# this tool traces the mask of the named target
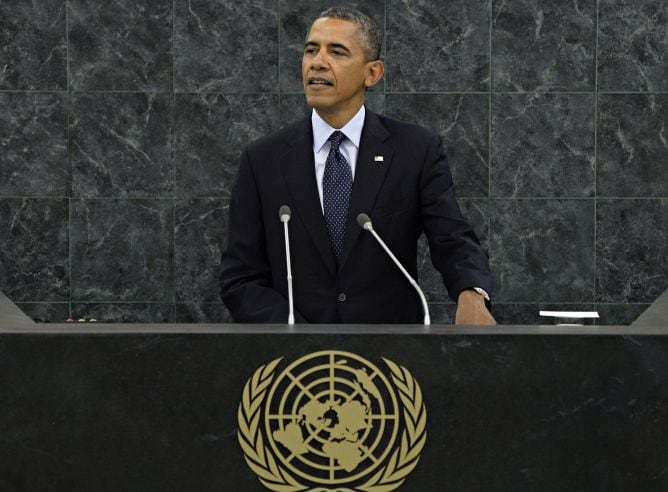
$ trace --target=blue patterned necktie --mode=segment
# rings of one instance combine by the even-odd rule
[[[337,130],[327,139],[332,143],[326,162],[323,181],[323,200],[325,220],[333,250],[338,261],[341,255],[345,231],[348,208],[352,186],[352,175],[349,163],[341,153],[339,149],[341,143],[346,137],[342,132]]]

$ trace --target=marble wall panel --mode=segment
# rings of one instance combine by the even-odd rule
[[[72,197],[158,197],[173,196],[172,127],[172,98],[169,94],[147,93],[78,93],[71,95],[70,134],[72,181]]]
[[[469,222],[477,236],[484,250],[488,252],[490,248],[490,233],[489,228],[490,212],[489,208],[491,203],[487,199],[467,198],[459,198],[458,201],[463,215]]]
[[[74,331],[83,324],[78,321],[85,318],[87,325],[92,318],[97,323],[175,323],[174,306],[172,303],[143,303],[139,302],[129,303],[72,303],[72,319],[76,320],[72,327]]]
[[[668,288],[668,242],[665,235],[668,230],[668,199],[599,199],[597,203],[597,227],[596,246],[597,288],[598,300],[602,302],[652,302]]]
[[[489,90],[490,12],[491,0],[455,0],[444,2],[421,0],[387,0],[387,15],[386,82],[388,90],[395,92],[469,92]]]
[[[0,90],[67,90],[66,0],[43,0],[39,2],[0,2]]]
[[[668,2],[653,0],[607,0],[600,2],[599,19],[598,89],[604,91],[668,91]]]
[[[346,6],[356,8],[372,18],[384,34],[385,26],[385,1],[381,0],[353,1],[348,0],[334,3],[324,0],[280,0],[280,46],[279,51],[280,77],[280,91],[285,92],[303,92],[301,62],[307,33],[312,23],[323,10],[334,6]],[[384,90],[385,84],[382,79],[373,90]]]
[[[523,302],[592,302],[594,294],[594,200],[538,199],[520,199],[516,200],[492,200],[490,207],[490,250],[491,268],[496,280],[496,300],[502,302],[514,301]]]
[[[432,264],[429,249],[427,237],[423,234],[418,243],[418,280],[428,302],[434,302],[438,303],[450,300],[441,275]],[[486,199],[474,199],[464,198],[458,200],[463,215],[468,220],[479,239],[484,250],[489,252],[489,201]]]
[[[228,0],[177,0],[175,4],[174,53],[174,89],[180,92],[278,92],[278,0],[259,0],[252,2],[240,2]]]
[[[491,196],[496,197],[573,197],[594,196],[594,97],[590,94],[535,94],[493,94],[492,99],[492,129]]]
[[[599,119],[598,123],[597,190],[598,196],[629,197],[641,196],[646,197],[668,197],[668,94],[600,94],[598,108]]]
[[[306,103],[305,98],[303,94],[282,94],[280,97],[280,125],[284,126],[297,121],[307,116],[311,113],[311,110]]]
[[[0,198],[0,288],[12,301],[69,301],[70,286],[69,279],[70,274],[68,228],[68,200],[61,198]]]
[[[561,311],[595,311],[599,313],[599,319],[584,320],[583,325],[630,325],[651,304],[612,304],[590,303],[582,303],[493,303],[492,312],[498,324],[548,325],[556,324],[555,318],[543,317],[539,315],[540,310]]]
[[[233,322],[232,318],[224,304],[220,303],[176,303],[176,323],[229,323]]]
[[[52,93],[0,92],[0,196],[68,196],[70,191],[67,143],[67,95],[62,93]]]
[[[544,325],[553,325],[558,324],[557,318],[543,317],[539,314],[541,310],[560,311],[596,311],[596,305],[593,303],[572,303],[568,304],[562,303],[492,303],[493,314],[498,324]],[[585,320],[582,324],[589,325],[595,325],[595,320]]]
[[[456,313],[456,304],[452,303],[429,303],[428,305],[432,324],[454,324]]]
[[[0,287],[39,319],[61,321],[64,306],[104,305],[109,320],[212,322],[229,320],[214,280],[227,218],[217,206],[227,201],[244,145],[308,114],[300,81],[303,41],[310,23],[331,2],[264,0],[248,3],[225,0],[120,0],[116,2],[43,0],[36,2],[0,2],[0,198]],[[377,21],[385,37],[386,77],[366,95],[370,110],[426,126],[442,135],[462,206],[490,253],[497,280],[494,308],[501,322],[534,322],[534,306],[592,304],[601,311],[601,323],[628,323],[665,288],[667,170],[668,6],[658,1],[455,0],[443,3],[432,0],[356,0],[343,3],[363,9]],[[432,303],[434,321],[451,322],[455,313],[423,239],[419,245],[420,281]],[[67,199],[72,198],[70,226]]]
[[[597,324],[604,325],[618,324],[621,325],[630,325],[647,309],[652,305],[650,304],[638,304],[634,303],[624,304],[602,304],[600,303],[596,305],[596,309],[599,313],[600,317],[597,321]]]
[[[173,302],[174,290],[174,213],[172,200],[150,199],[88,199],[72,201],[71,237],[72,261],[72,299],[79,302],[95,301]]]
[[[20,309],[36,323],[64,323],[70,316],[70,306],[68,302],[62,302],[60,303],[17,303],[17,307]]]
[[[222,252],[226,244],[227,232],[228,204],[226,199],[212,198],[196,198],[188,200],[179,200],[176,205],[175,234],[175,289],[177,302],[220,302],[219,266]]]
[[[70,89],[79,91],[171,91],[173,75],[172,60],[172,0],[117,0],[110,2],[79,0],[68,0],[68,60]]]
[[[489,193],[489,96],[482,94],[391,94],[387,96],[386,107],[387,116],[424,126],[441,135],[444,149],[450,165],[458,196],[465,197],[487,197]]]
[[[244,145],[279,128],[279,109],[278,96],[266,94],[175,94],[175,150],[176,190],[178,196],[206,196],[229,197],[238,166],[240,156]]]
[[[597,0],[577,0],[569,3],[559,0],[504,0],[493,2],[492,39],[492,85],[494,91],[524,92],[529,91],[593,91],[595,82],[596,29]]]

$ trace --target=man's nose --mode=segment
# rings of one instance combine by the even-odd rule
[[[325,56],[326,56],[322,50],[321,50],[312,58],[311,63],[311,68],[315,70],[322,70],[326,68],[327,66],[327,62]]]

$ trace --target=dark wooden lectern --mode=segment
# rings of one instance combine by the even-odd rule
[[[406,370],[419,386],[427,418],[425,446],[419,450],[419,462],[397,490],[416,491],[668,491],[668,298],[665,294],[644,317],[650,325],[579,327],[522,326],[474,327],[432,326],[326,326],[162,325],[33,324],[0,294],[0,489],[6,491],[69,490],[265,491],[255,471],[247,466],[237,432],[259,435],[260,430],[240,429],[238,417],[245,387],[261,388],[253,378],[260,368],[281,357],[272,373],[272,384],[284,373],[282,386],[277,384],[271,409],[268,388],[261,403],[268,405],[259,423],[281,420],[268,414],[291,408],[295,426],[283,425],[283,431],[307,433],[298,436],[321,450],[333,442],[347,444],[364,433],[377,447],[402,446],[402,400],[397,398],[399,413],[381,420],[378,398],[384,398],[380,372],[393,385],[389,361]],[[332,372],[347,370],[353,379],[330,388],[339,397],[338,408],[348,399],[366,400],[367,422],[384,421],[386,430],[399,425],[396,438],[374,437],[373,430],[353,429],[329,409],[309,421],[308,401],[328,391],[325,383],[307,383],[308,365],[285,373],[289,365],[318,353],[339,354],[323,359]],[[265,437],[261,445],[278,456],[276,462],[302,485],[308,481],[288,470],[302,466],[299,450],[290,452]],[[327,470],[328,458],[319,458],[334,481],[356,472]],[[373,474],[341,486],[339,490],[351,490],[373,478]],[[280,392],[300,394],[301,402],[281,401]],[[364,459],[370,463],[381,459],[371,451]],[[303,490],[338,490],[334,485]],[[285,434],[276,434],[274,441],[288,442]],[[386,400],[383,411],[389,415],[394,410]],[[318,431],[330,434],[319,443]],[[364,369],[354,356],[369,362]]]

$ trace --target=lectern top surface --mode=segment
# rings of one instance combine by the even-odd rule
[[[88,335],[95,334],[175,334],[260,334],[295,335],[305,334],[340,335],[370,334],[403,335],[541,335],[584,335],[597,336],[606,335],[623,336],[668,335],[668,326],[575,326],[525,325],[500,325],[492,327],[471,326],[435,325],[428,327],[420,325],[299,325],[291,327],[287,325],[231,324],[115,324],[99,323],[35,324],[31,326],[15,327],[0,323],[0,333]]]

